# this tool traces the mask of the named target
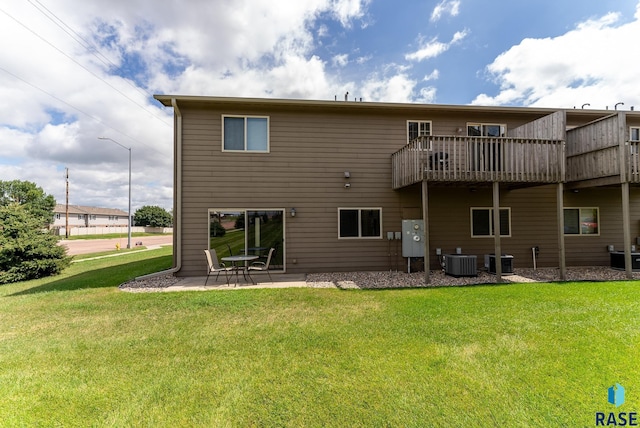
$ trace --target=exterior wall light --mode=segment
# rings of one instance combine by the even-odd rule
[[[291,208],[290,213],[291,217],[295,217],[296,215],[296,210],[295,208]]]

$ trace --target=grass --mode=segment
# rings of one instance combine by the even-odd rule
[[[128,253],[145,250],[148,248],[144,246],[135,246],[132,248],[122,248],[119,250],[113,250],[84,254],[73,255],[73,260],[77,261],[89,258],[101,257],[106,256],[118,254]]]
[[[349,291],[326,289],[283,289],[136,294],[120,292],[114,287],[130,277],[168,267],[170,248],[75,264],[61,277],[0,287],[0,418],[3,426],[339,426],[594,426],[596,412],[640,411],[640,299],[636,282],[533,284],[428,289]],[[607,403],[606,389],[617,381],[627,389],[627,402],[619,409]]]

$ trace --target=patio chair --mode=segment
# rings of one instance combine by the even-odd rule
[[[258,272],[266,272],[268,275],[271,282],[273,281],[270,275],[269,269],[275,248],[270,248],[266,261],[267,262],[254,262],[247,268],[247,272],[253,283],[254,282],[250,275],[251,271]]]
[[[205,282],[206,287],[209,278],[213,273],[217,273],[216,276],[216,280],[218,279],[220,272],[225,272],[226,282],[229,287],[229,281],[228,272],[234,269],[231,267],[226,267],[223,263],[219,263],[216,252],[213,248],[212,250],[204,250],[207,260],[208,269],[207,274],[207,278]]]
[[[444,170],[448,169],[448,161],[449,155],[445,152],[437,152],[430,156],[430,162],[431,170]]]

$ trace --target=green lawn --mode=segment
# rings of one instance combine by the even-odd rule
[[[595,412],[640,412],[640,295],[636,282],[536,284],[397,290],[279,289],[137,294],[117,291],[116,286],[131,277],[170,266],[170,248],[74,264],[63,277],[0,287],[0,426],[151,426],[155,427],[346,426],[482,427],[487,426],[595,426]],[[626,387],[626,404],[617,408],[607,403],[607,388],[617,382]]]

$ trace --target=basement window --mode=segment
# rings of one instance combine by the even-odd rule
[[[338,213],[339,239],[350,238],[382,238],[381,229],[381,208],[339,208]]]
[[[564,235],[599,235],[599,208],[590,207],[588,208],[564,208]]]
[[[493,218],[493,208],[471,208],[471,217],[472,237],[493,237],[495,228]],[[510,226],[510,208],[500,208],[499,212],[500,218],[500,237],[511,237]]]

